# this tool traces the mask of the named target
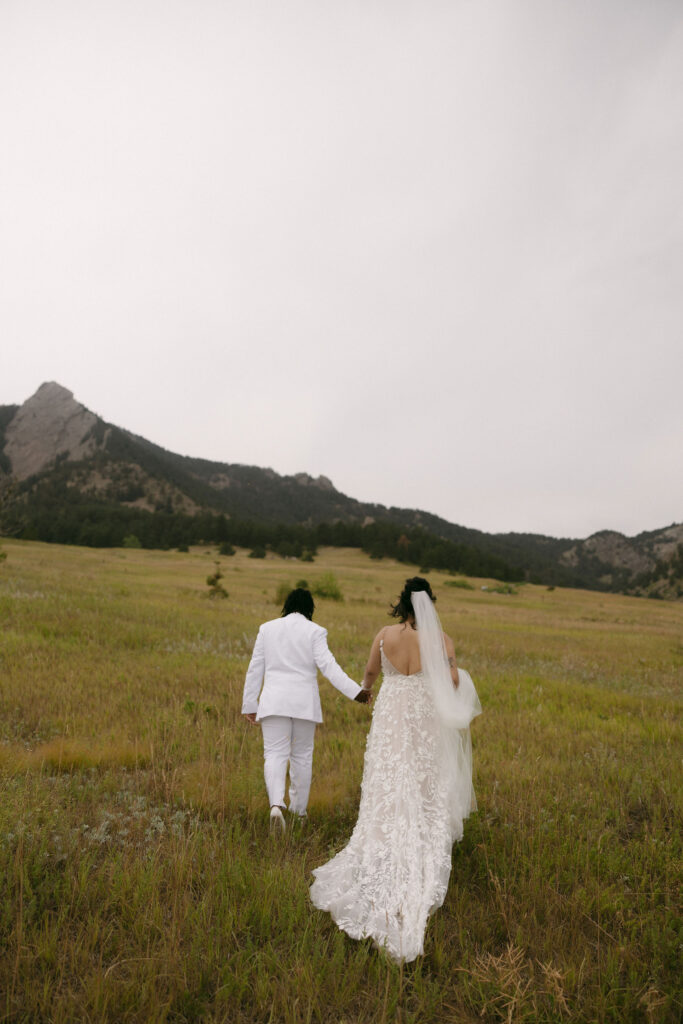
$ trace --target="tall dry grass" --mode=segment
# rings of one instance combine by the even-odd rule
[[[682,605],[527,586],[515,597],[447,586],[443,574],[432,573],[439,611],[479,689],[485,712],[473,727],[478,810],[455,852],[447,902],[429,924],[425,957],[400,969],[366,943],[351,942],[307,902],[310,871],[344,844],[355,822],[368,714],[323,683],[324,726],[318,729],[309,828],[277,845],[268,838],[260,736],[239,718],[244,673],[258,623],[279,613],[273,599],[280,584],[335,573],[345,602],[319,601],[317,619],[328,627],[332,649],[350,673],[359,677],[372,639],[407,569],[348,551],[324,551],[314,565],[238,555],[221,560],[228,601],[204,597],[215,552],[196,548],[191,554],[63,548],[9,541],[0,579],[0,1021],[380,1022],[385,1021],[671,1022],[681,1016],[680,964],[681,762],[680,704]]]

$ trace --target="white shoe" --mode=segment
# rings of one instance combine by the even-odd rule
[[[270,833],[275,834],[277,833],[283,835],[286,830],[286,823],[280,807],[275,805],[271,808],[270,815]]]

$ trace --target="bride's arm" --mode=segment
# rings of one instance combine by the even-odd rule
[[[459,678],[455,655],[454,645],[452,640],[448,635],[444,633],[444,639],[451,675],[454,685],[457,689],[459,682]]]
[[[371,690],[373,685],[380,673],[381,669],[380,641],[384,632],[383,628],[376,636],[371,647],[365,670],[362,686],[364,690]]]

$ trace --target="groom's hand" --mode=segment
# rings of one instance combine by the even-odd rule
[[[369,690],[361,689],[358,693],[354,699],[357,702],[364,704],[368,704],[372,702],[373,695]]]
[[[257,726],[258,724],[256,720],[256,712],[252,713],[246,713],[242,716],[251,724]]]

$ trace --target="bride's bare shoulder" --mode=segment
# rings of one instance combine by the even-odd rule
[[[398,639],[404,628],[403,624],[388,624],[381,627],[374,638],[373,645],[379,646],[380,642],[386,641],[391,642]]]
[[[397,623],[384,626],[378,635],[380,636],[387,637],[397,636],[405,632],[405,624],[401,623]]]
[[[373,648],[379,645],[380,641],[384,639],[388,627],[384,626],[377,632],[373,640]]]

